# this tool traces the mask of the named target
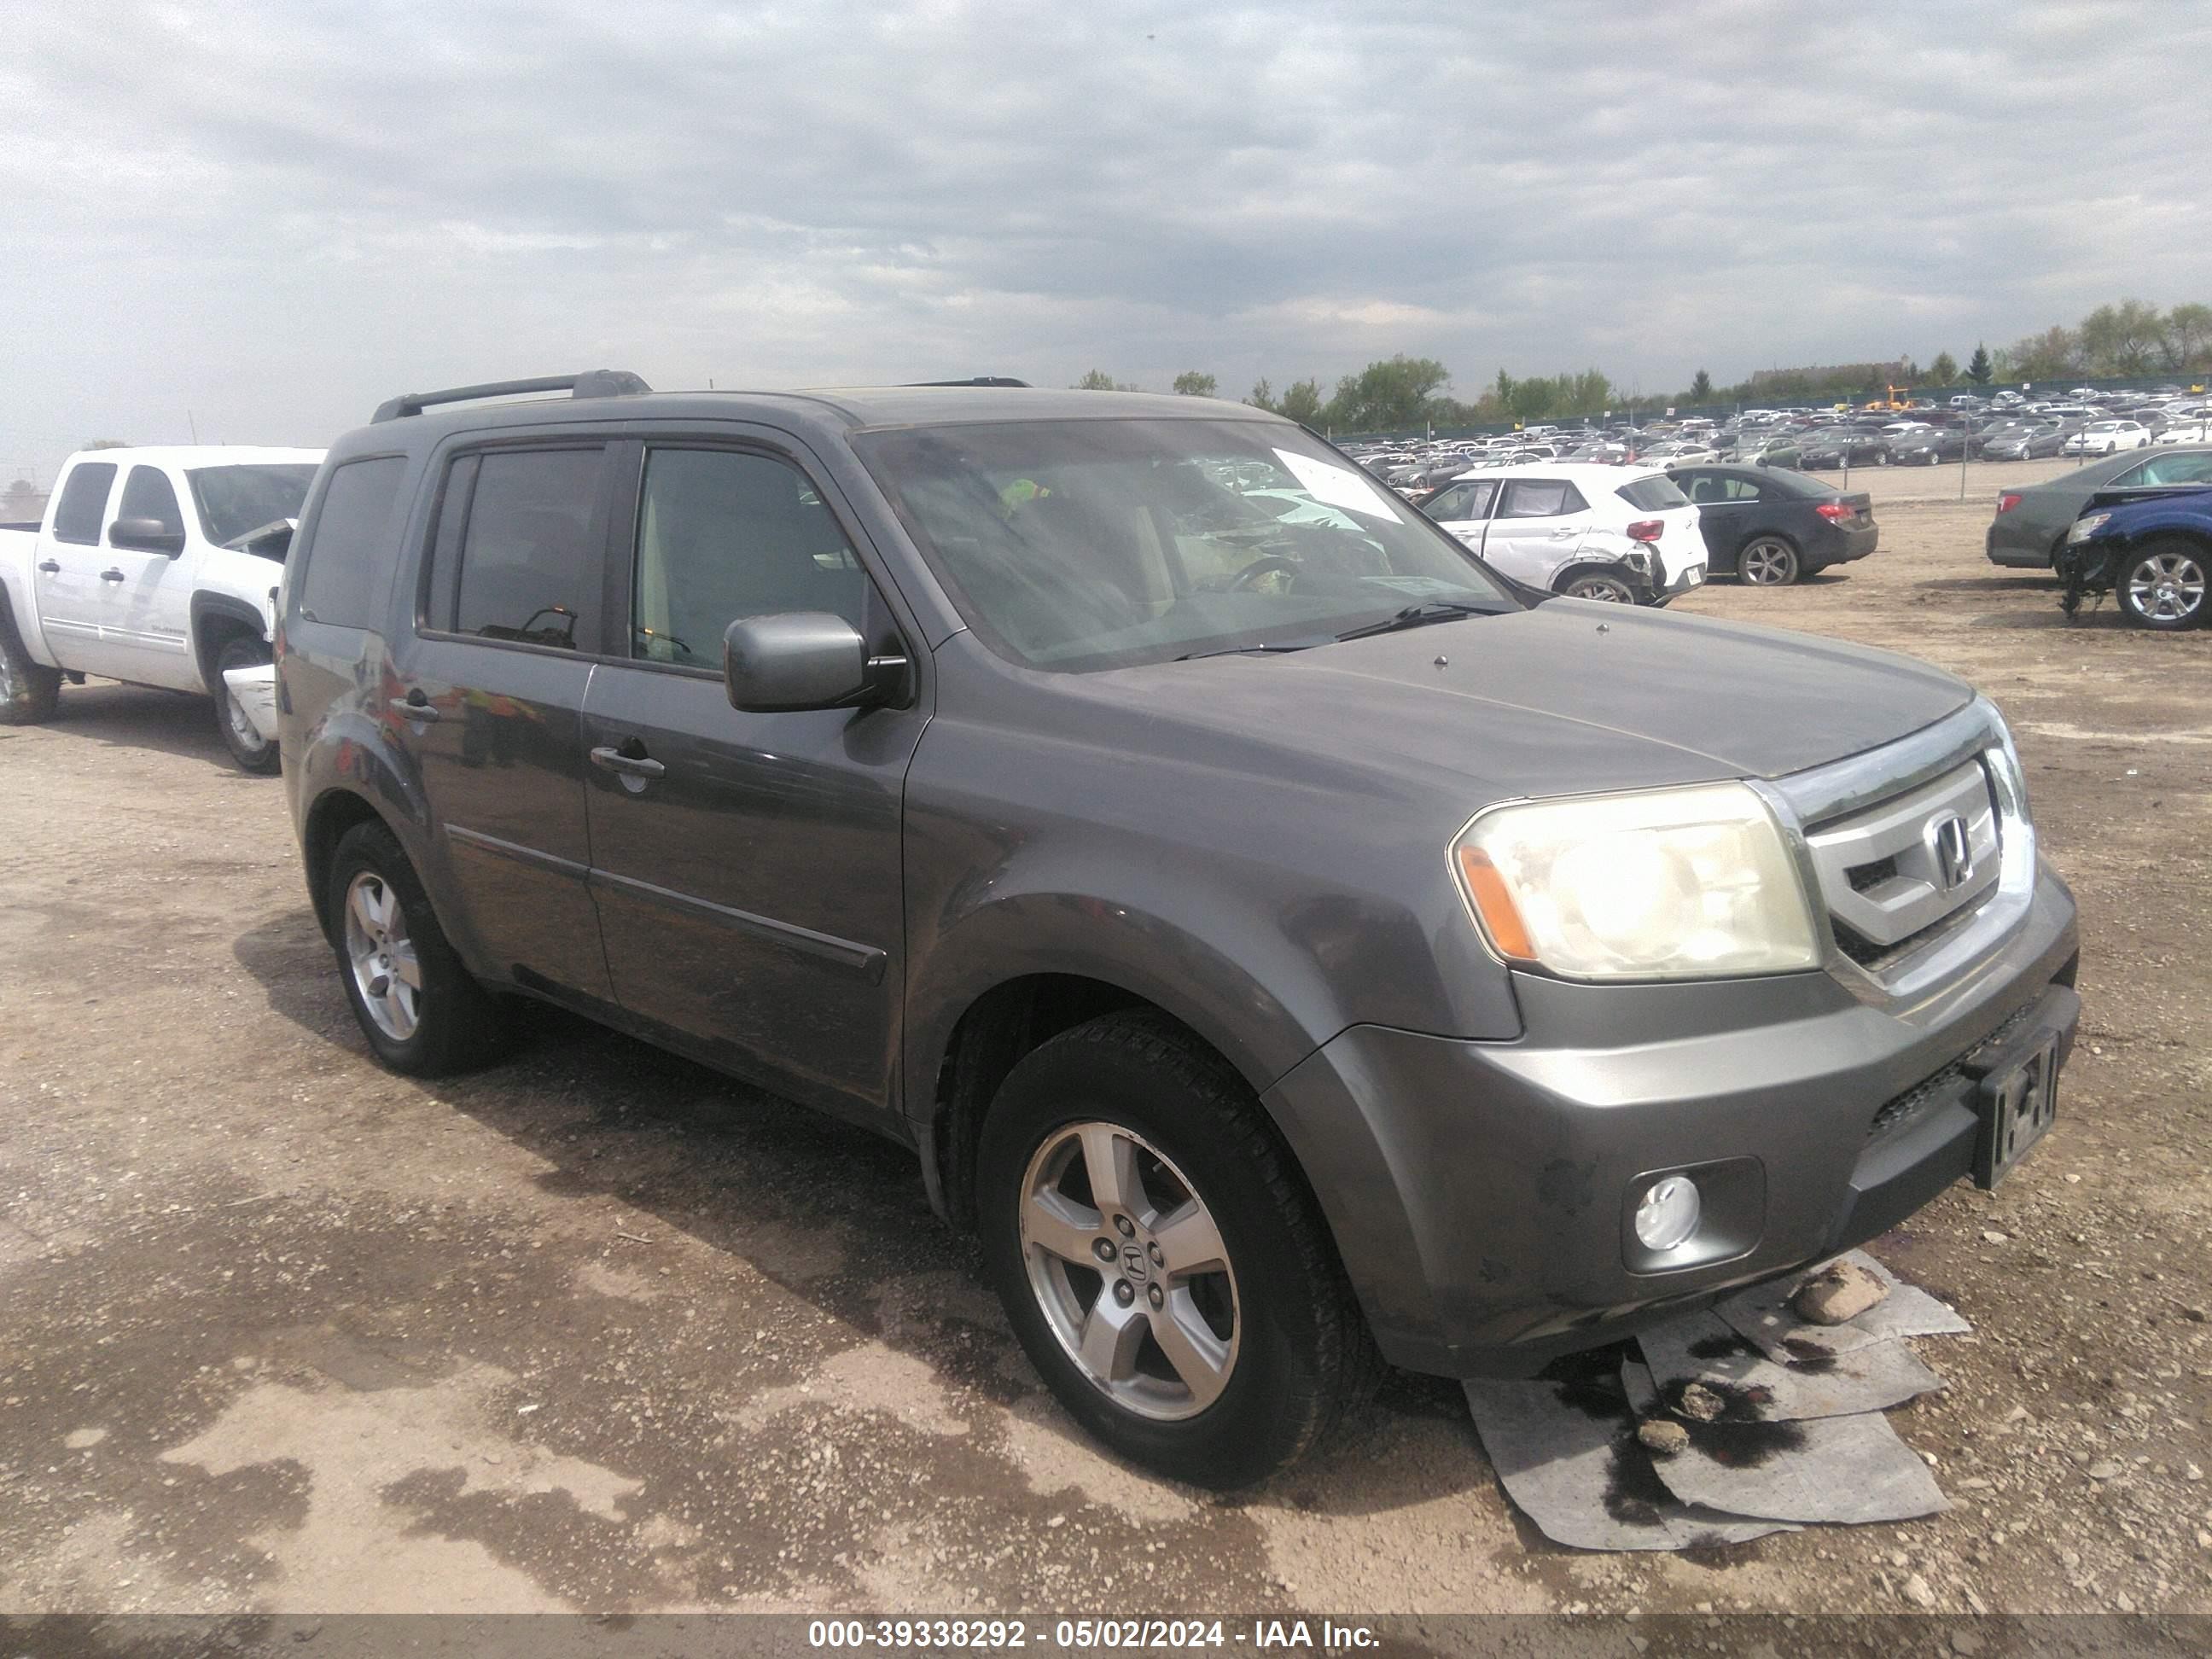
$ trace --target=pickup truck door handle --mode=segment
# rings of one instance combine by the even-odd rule
[[[419,690],[410,693],[405,698],[392,698],[389,704],[392,710],[411,722],[434,723],[441,718],[441,711],[428,701]]]
[[[37,568],[40,572],[49,574],[59,574],[61,568],[58,562],[50,559],[40,562]]]
[[[588,755],[592,763],[610,771],[647,779],[659,778],[665,775],[666,769],[662,763],[641,755],[629,755],[615,747],[603,746],[592,749]]]
[[[112,568],[100,573],[99,580],[119,584],[126,580],[125,574],[119,568]]]

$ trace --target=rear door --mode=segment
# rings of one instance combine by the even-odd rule
[[[1727,473],[1708,469],[1693,469],[1673,475],[1674,481],[1697,511],[1697,522],[1711,568],[1717,572],[1732,571],[1737,552],[1752,526],[1752,516],[1759,500],[1758,485]]]
[[[106,672],[94,665],[100,659],[101,572],[107,568],[103,546],[108,503],[115,490],[120,469],[113,462],[79,461],[62,480],[49,531],[40,547],[33,574],[41,631],[62,666],[73,670]]]
[[[609,605],[621,615],[611,660],[592,678],[584,716],[592,871],[615,995],[627,1010],[683,1032],[732,1069],[814,1104],[866,1121],[890,1110],[903,971],[902,841],[903,778],[927,719],[925,701],[905,708],[745,713],[730,705],[720,665],[724,630],[740,616],[829,611],[853,623],[874,653],[917,658],[868,565],[873,553],[825,475],[788,439],[763,431],[748,442],[673,434],[626,447],[620,466],[633,491],[617,514],[628,556]]]
[[[418,626],[397,648],[383,717],[415,761],[440,838],[439,855],[451,899],[440,912],[479,968],[532,985],[611,1001],[596,909],[586,884],[590,854],[584,793],[581,712],[593,665],[609,635],[602,589],[611,479],[605,443],[544,441],[448,453],[431,550],[416,597]]]

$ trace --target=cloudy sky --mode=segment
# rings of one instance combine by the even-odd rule
[[[663,4],[658,0],[428,4],[0,0],[0,469],[52,471],[83,440],[222,441],[322,444],[397,390],[592,366],[630,367],[658,386],[818,385],[1000,373],[1063,386],[1092,366],[1154,388],[1196,367],[1240,398],[1256,379],[1334,378],[1396,350],[1441,358],[1468,396],[1494,375],[1596,367],[1649,391],[1771,365],[1969,353],[2130,295],[2160,305],[2212,297],[2203,72],[2212,58],[2212,9],[2178,3],[1740,4],[1737,0],[1339,5]]]

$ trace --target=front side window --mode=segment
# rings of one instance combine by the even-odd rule
[[[2212,452],[2162,455],[2139,464],[2112,481],[2118,487],[2212,483]]]
[[[332,471],[318,508],[301,592],[300,612],[307,620],[344,627],[369,628],[376,625],[373,611],[382,577],[397,551],[391,529],[406,463],[396,455],[342,464]]]
[[[1431,501],[1424,509],[1430,518],[1441,521],[1462,521],[1480,520],[1486,516],[1497,488],[1495,480],[1468,480],[1453,484]]]
[[[492,451],[480,456],[463,542],[452,630],[490,640],[573,650],[594,648],[598,613],[592,534],[605,451],[595,447],[540,451]]]
[[[185,530],[175,491],[165,472],[155,466],[134,465],[127,477],[118,513],[118,519],[146,519],[156,521],[164,534],[182,535]]]
[[[1455,541],[1332,450],[1295,427],[1272,421],[1107,418],[894,429],[854,434],[854,447],[971,624],[993,647],[1027,665],[1068,672],[1107,669],[1261,646],[1312,646],[1429,600],[1509,610],[1518,605]]]
[[[631,655],[643,659],[713,669],[720,664],[723,634],[739,617],[791,612],[834,612],[865,632],[868,580],[835,518],[800,471],[781,459],[743,452],[655,448],[647,456],[641,497],[633,584]]]
[[[70,474],[54,513],[52,535],[56,540],[74,544],[94,545],[99,543],[102,528],[102,515],[118,468],[111,462],[80,463]]]
[[[197,468],[186,471],[187,483],[207,540],[221,547],[252,532],[283,520],[297,519],[317,468],[312,464],[267,464]]]

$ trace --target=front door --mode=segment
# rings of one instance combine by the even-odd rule
[[[439,838],[440,911],[465,955],[480,972],[611,1000],[596,909],[586,884],[589,860],[580,716],[605,624],[601,592],[609,482],[605,445],[489,448],[449,463],[418,628],[396,654],[383,717],[416,762]]]
[[[864,1120],[890,1109],[902,972],[902,810],[904,775],[927,717],[922,707],[750,714],[730,706],[720,666],[723,631],[738,616],[829,611],[852,622],[878,654],[912,654],[856,549],[857,536],[833,491],[785,447],[716,447],[674,439],[635,448],[636,507],[617,520],[635,526],[627,592],[627,662],[602,664],[586,698],[585,747],[595,757],[588,787],[592,875],[616,997],[626,1009],[688,1036],[728,1068],[811,1103]]]
[[[1698,522],[1710,565],[1716,573],[1734,571],[1738,551],[1753,522],[1752,516],[1759,501],[1757,484],[1723,473],[1702,471],[1677,475],[1676,482],[1698,511]]]
[[[1553,572],[1577,551],[1588,523],[1588,507],[1574,483],[1565,479],[1538,477],[1503,479],[1495,511],[1486,528],[1483,550],[1486,560],[1510,576],[1534,586],[1549,587]]]
[[[170,541],[174,552],[114,545],[110,526],[106,563],[99,574],[101,665],[92,671],[143,684],[191,691],[203,689],[190,638],[190,601],[196,569],[177,494],[169,476],[161,467],[139,464],[130,468],[115,514],[116,520],[151,520]]]
[[[1471,550],[1480,553],[1482,546],[1484,526],[1498,487],[1496,479],[1463,479],[1450,483],[1423,507],[1423,513]]]

